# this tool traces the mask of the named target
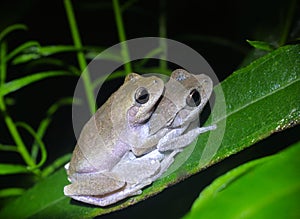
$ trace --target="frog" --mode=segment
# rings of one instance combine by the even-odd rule
[[[136,73],[131,73],[126,77],[122,86],[114,93],[110,97],[96,112],[83,127],[69,163],[64,166],[66,170],[70,184],[64,187],[64,194],[76,200],[96,205],[105,206],[112,203],[112,199],[105,199],[106,194],[113,194],[122,191],[118,193],[118,198],[113,197],[113,201],[135,194],[140,193],[140,188],[150,183],[145,178],[154,174],[160,169],[159,158],[152,159],[146,158],[131,160],[130,166],[135,167],[136,171],[135,174],[139,174],[138,169],[139,166],[141,173],[141,179],[137,177],[135,186],[127,187],[131,182],[127,181],[128,178],[132,181],[134,177],[128,177],[126,172],[114,171],[116,164],[121,169],[122,165],[121,161],[147,153],[147,150],[134,150],[133,139],[144,139],[138,143],[143,145],[147,138],[148,128],[147,123],[164,91],[164,84],[163,80],[156,76],[144,77]],[[156,135],[152,135],[153,140]]]
[[[166,145],[170,145],[177,140],[176,135],[180,139],[185,138],[182,144],[191,143],[195,137],[204,132],[212,130],[216,128],[216,125],[205,127],[199,127],[199,116],[207,102],[208,102],[213,90],[213,83],[210,77],[204,74],[193,74],[182,69],[178,69],[173,71],[169,80],[165,85],[165,92],[161,101],[153,113],[152,118],[149,123],[150,135],[154,135],[159,130],[166,128],[171,129],[159,142],[157,146],[159,150],[164,151],[170,149]],[[176,148],[181,148],[181,143],[178,142]],[[187,135],[182,135],[185,131]],[[169,141],[173,138],[172,142]],[[173,150],[174,146],[172,146]]]
[[[199,114],[210,97],[212,90],[212,82],[208,76],[204,75],[193,75],[182,69],[178,69],[172,73],[170,79],[165,85],[164,95],[152,110],[143,124],[134,122],[133,129],[129,129],[126,125],[125,133],[129,140],[122,141],[129,143],[121,159],[112,159],[106,163],[100,164],[103,166],[109,164],[111,166],[104,171],[98,167],[89,171],[90,167],[84,172],[79,173],[72,171],[71,165],[67,166],[67,171],[72,184],[64,188],[65,195],[72,197],[73,199],[100,206],[106,206],[117,202],[128,197],[141,194],[143,188],[147,186],[160,177],[174,161],[174,157],[179,153],[201,133],[214,129],[214,126],[208,127],[198,127],[197,122]],[[73,156],[73,158],[75,153],[74,163],[79,164],[83,158],[81,151],[76,151],[76,147]],[[130,137],[131,132],[136,133],[133,136],[134,141]],[[137,121],[141,122],[143,120],[129,119],[129,121]],[[99,159],[91,160],[99,163]],[[97,128],[92,127],[91,132]],[[95,137],[88,137],[89,140]],[[93,153],[96,157],[98,153]],[[89,136],[88,131],[85,135]],[[79,154],[80,158],[76,158]],[[81,143],[88,143],[84,141]]]
[[[161,165],[159,173],[152,177],[152,180],[155,180],[161,176],[169,167],[174,161],[174,157],[193,142],[200,134],[217,129],[216,124],[204,127],[200,127],[199,115],[209,100],[213,90],[213,83],[210,77],[204,74],[193,74],[183,69],[178,69],[173,71],[169,80],[165,85],[165,92],[163,97],[159,104],[152,115],[149,124],[149,136],[154,135],[162,130],[168,129],[168,131],[164,131],[163,137],[159,139],[155,149],[152,153],[158,153],[161,157]]]

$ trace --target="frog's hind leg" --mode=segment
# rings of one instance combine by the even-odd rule
[[[138,195],[142,193],[141,189],[148,185],[153,181],[150,180],[146,180],[141,183],[138,183],[134,185],[130,185],[128,184],[125,188],[120,190],[113,193],[102,196],[96,196],[98,195],[90,196],[83,196],[79,195],[73,196],[71,197],[76,200],[94,205],[100,206],[104,207],[115,203],[128,197]]]
[[[117,174],[109,172],[98,172],[96,173],[84,173],[76,174],[72,181],[72,184],[68,185],[64,187],[64,194],[73,198],[73,196],[82,195],[86,196],[87,195],[105,195],[107,194],[123,188],[126,184],[124,180],[117,175]]]

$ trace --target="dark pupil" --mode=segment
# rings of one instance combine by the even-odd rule
[[[149,99],[149,95],[148,91],[144,88],[141,88],[137,91],[135,99],[136,99],[136,100],[139,104],[143,104],[147,102]]]
[[[201,97],[199,92],[195,89],[193,90],[192,90],[187,98],[186,102],[188,103],[186,104],[192,107],[198,106],[201,102]]]

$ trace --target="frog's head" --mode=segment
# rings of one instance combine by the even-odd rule
[[[154,76],[142,76],[135,73],[130,73],[125,79],[122,89],[119,89],[118,93],[115,97],[113,109],[115,114],[115,118],[120,116],[120,120],[126,118],[129,125],[135,126],[147,122],[161,98],[164,91],[164,84],[163,80],[158,77]],[[122,114],[125,113],[126,115]]]
[[[164,82],[159,78],[155,76],[145,77],[140,76],[136,74],[133,76],[136,80],[134,84],[135,89],[131,96],[133,105],[128,112],[128,120],[133,124],[141,124],[146,122],[150,117],[161,98],[164,91]]]
[[[169,80],[165,85],[165,91],[164,96],[157,107],[151,118],[149,123],[150,127],[150,133],[153,134],[165,127],[169,127],[173,128],[188,124],[198,119],[200,113],[208,101],[210,97],[212,92],[213,86],[212,80],[206,75],[202,74],[198,75],[192,74],[182,69],[178,69],[173,71]]]

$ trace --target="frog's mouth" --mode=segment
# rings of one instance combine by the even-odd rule
[[[155,112],[162,100],[164,95],[164,93],[163,93],[156,102],[156,104],[148,110],[148,111],[150,115],[148,119],[148,121],[149,121],[153,114]]]
[[[149,119],[149,134],[152,135],[156,133],[164,127],[169,126],[172,124],[178,113],[178,110],[176,106],[171,100],[165,98],[164,97],[163,102],[161,98],[160,100],[156,105],[155,109],[153,109],[154,111]]]

